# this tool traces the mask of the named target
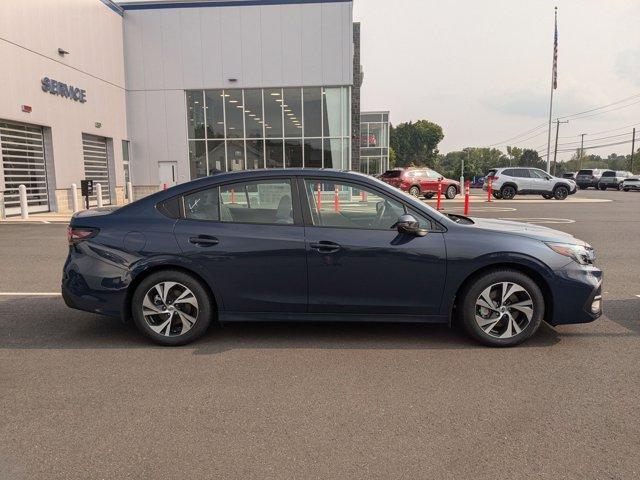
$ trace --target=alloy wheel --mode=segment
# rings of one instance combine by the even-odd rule
[[[412,196],[417,197],[418,197],[420,193],[420,189],[418,187],[414,186],[409,189],[409,192]]]
[[[197,320],[199,309],[197,299],[191,290],[178,282],[165,281],[157,284],[150,288],[145,295],[142,306],[143,317],[149,328],[158,334],[170,337],[183,335],[191,329]]]
[[[475,319],[477,324],[484,333],[497,338],[511,338],[521,333],[528,326],[532,319],[534,311],[534,306],[532,298],[528,291],[520,285],[512,282],[499,282],[491,285],[483,290],[475,301]]]

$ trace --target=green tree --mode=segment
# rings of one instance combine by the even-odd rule
[[[392,126],[390,132],[390,146],[395,152],[397,157],[395,165],[401,167],[412,165],[419,166],[430,166],[438,155],[437,146],[444,137],[442,129],[438,124],[425,120],[417,120],[419,121],[402,123],[395,127]]]

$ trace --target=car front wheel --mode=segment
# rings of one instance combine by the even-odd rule
[[[172,270],[165,270],[151,274],[140,283],[133,294],[131,305],[131,312],[137,328],[145,335],[158,344],[170,346],[184,345],[195,340],[204,334],[212,321],[212,314],[211,301],[206,289],[197,279],[183,272]]]
[[[568,188],[563,186],[558,186],[554,191],[553,195],[556,200],[562,200],[566,199],[569,193],[569,192]]]
[[[417,198],[420,194],[420,188],[416,186],[412,186],[409,190],[408,193],[413,196]]]
[[[500,192],[492,192],[493,197],[496,199],[502,199],[502,196]]]
[[[528,276],[518,271],[507,269],[501,269],[488,272],[475,279],[465,290],[462,295],[460,317],[465,328],[472,337],[488,346],[505,347],[517,345],[532,336],[539,327],[544,316],[545,305],[543,295],[537,284]]]
[[[453,184],[446,189],[445,196],[448,199],[454,199],[457,194],[457,189]]]
[[[514,187],[510,186],[505,186],[500,191],[502,199],[509,200],[514,198],[516,194],[516,190]]]

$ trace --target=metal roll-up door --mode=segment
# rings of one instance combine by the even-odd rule
[[[84,167],[85,179],[89,180],[93,180],[94,188],[94,195],[90,196],[90,205],[95,206],[97,203],[97,193],[96,184],[100,182],[102,189],[102,196],[103,204],[107,205],[111,203],[110,190],[110,183],[108,165],[107,147],[106,138],[86,134],[82,134],[83,147]]]
[[[44,212],[49,211],[49,205],[43,136],[42,128],[38,126],[8,122],[0,120],[0,155],[2,162],[2,168],[0,172],[0,180],[4,178],[5,202],[5,215],[16,215],[20,213],[19,185],[24,184],[26,188],[28,209],[29,213]]]

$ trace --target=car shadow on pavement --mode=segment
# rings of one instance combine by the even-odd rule
[[[460,329],[442,325],[365,322],[351,323],[317,322],[251,322],[212,326],[205,336],[194,343],[180,348],[195,349],[194,354],[209,355],[236,349],[287,349],[296,348],[329,349],[455,349],[486,348],[472,340]],[[25,298],[7,299],[0,301],[0,349],[66,349],[117,348],[165,348],[156,346],[140,334],[131,322],[125,324],[116,318],[77,311],[66,307],[61,298],[48,298],[31,297]],[[525,342],[521,347],[547,347],[558,343],[562,337],[552,328],[544,323],[534,337]]]

